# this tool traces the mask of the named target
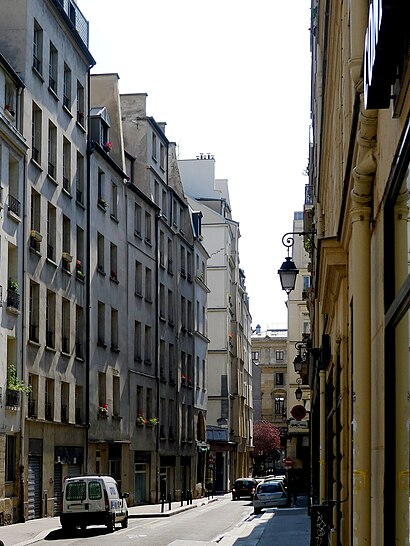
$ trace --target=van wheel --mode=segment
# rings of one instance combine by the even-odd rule
[[[62,525],[62,531],[64,535],[68,535],[69,536],[73,535],[75,530],[75,526],[71,524],[65,523],[63,524]]]
[[[126,517],[121,523],[122,528],[127,528],[128,526],[128,517]]]
[[[106,525],[109,533],[115,532],[114,531],[115,526],[113,517],[109,516],[108,520]]]

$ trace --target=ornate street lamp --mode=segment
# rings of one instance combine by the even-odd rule
[[[298,353],[295,358],[293,362],[295,371],[297,374],[301,374],[302,366],[306,359],[306,354],[305,352],[302,356],[302,349],[306,349],[307,345],[306,343],[302,342],[295,342],[295,347],[298,351]]]
[[[297,276],[299,272],[295,264],[290,256],[290,248],[293,247],[295,241],[294,238],[295,235],[302,236],[313,236],[315,232],[311,231],[312,232],[290,232],[283,235],[282,239],[282,243],[287,249],[288,255],[278,271],[281,283],[282,289],[285,290],[288,295],[294,290]]]

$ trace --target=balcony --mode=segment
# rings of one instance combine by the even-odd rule
[[[20,219],[20,215],[21,205],[20,201],[13,196],[14,195],[9,194],[8,199],[8,212],[11,213]]]
[[[6,389],[6,407],[11,408],[18,408],[20,405],[20,391],[8,389]]]
[[[83,15],[76,4],[70,0],[54,0],[54,4],[58,7],[65,12],[66,15],[69,19],[73,27],[77,32],[80,38],[88,49],[89,43],[89,26],[88,22]]]
[[[7,293],[6,301],[6,305],[8,310],[14,312],[18,312],[20,309],[20,296],[16,289],[12,288],[8,288]]]

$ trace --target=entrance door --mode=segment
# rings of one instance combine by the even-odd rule
[[[62,464],[57,462],[54,466],[54,516],[58,516],[60,513],[60,499],[62,491]]]
[[[41,516],[41,478],[42,458],[38,456],[29,456],[28,463],[28,520],[42,517]]]
[[[135,463],[135,504],[141,504],[147,502],[147,495],[146,491],[147,483],[147,465],[140,463]]]

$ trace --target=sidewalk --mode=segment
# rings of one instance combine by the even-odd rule
[[[0,527],[0,540],[4,542],[4,546],[25,546],[43,539],[51,532],[61,528],[59,516],[30,520],[24,523],[19,523]],[[182,507],[180,502],[172,502],[170,510],[169,503],[140,505],[128,508],[129,514],[129,518],[145,518],[168,517],[187,510],[193,509],[218,500],[218,498],[224,495],[215,495],[214,497],[206,498],[193,499],[192,504],[188,504],[184,501]]]

